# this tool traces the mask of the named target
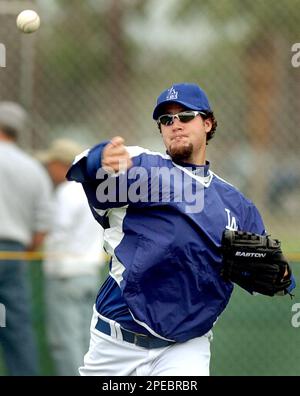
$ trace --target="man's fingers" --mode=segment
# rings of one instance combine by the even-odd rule
[[[128,157],[111,157],[107,159],[102,161],[102,165],[112,166],[116,167],[115,166],[127,164],[131,161]]]
[[[104,154],[105,156],[116,155],[121,155],[126,153],[126,149],[124,145],[124,139],[121,137],[118,136],[111,139],[110,143],[108,143],[104,149],[103,155]]]
[[[105,168],[112,168],[116,173],[120,170],[126,170],[132,166],[132,162],[124,144],[124,140],[121,136],[117,136],[112,138],[110,143],[107,144],[103,151],[102,166]]]
[[[124,159],[119,159],[111,160],[111,159],[107,161],[102,161],[102,165],[103,169],[108,170],[113,170],[114,172],[118,172],[120,171],[129,169],[133,164],[130,158],[122,158]]]
[[[111,145],[115,147],[125,144],[123,143],[125,142],[123,138],[119,136],[115,136],[117,137],[113,137],[110,142]]]
[[[122,146],[113,146],[107,147],[106,154],[109,156],[117,156],[128,155],[128,153],[124,145],[120,145]]]

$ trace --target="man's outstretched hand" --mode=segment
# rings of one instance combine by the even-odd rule
[[[124,140],[121,136],[117,136],[112,138],[110,142],[105,147],[103,151],[102,158],[102,168],[110,173],[122,171],[129,169],[133,164],[128,152],[124,144]]]

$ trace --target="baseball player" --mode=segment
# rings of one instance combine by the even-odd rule
[[[273,261],[267,248],[265,227],[257,208],[234,187],[213,173],[206,158],[206,145],[215,134],[217,123],[205,93],[198,85],[187,83],[175,84],[159,95],[153,114],[166,148],[166,155],[136,147],[126,147],[123,137],[115,137],[110,141],[103,142],[77,157],[67,175],[68,179],[81,182],[95,218],[105,229],[104,240],[106,250],[111,256],[109,275],[98,293],[91,325],[91,337],[89,350],[84,358],[84,365],[78,369],[81,375],[122,376],[136,375],[165,376],[174,375],[189,376],[209,375],[211,329],[229,301],[233,288],[232,280],[240,284],[251,293],[258,291],[269,295],[289,293],[295,287],[289,266],[277,245],[278,259]],[[223,255],[229,245],[237,241],[233,237],[244,239],[245,243],[237,253],[237,260],[227,253]],[[257,281],[251,270],[254,261],[264,265],[266,277]],[[234,266],[236,261],[245,262],[247,271],[242,271],[241,276],[248,278],[239,283],[239,276],[231,277],[238,267]],[[253,238],[257,238],[255,248],[264,250],[258,255],[249,252]],[[275,266],[276,279],[271,276]]]

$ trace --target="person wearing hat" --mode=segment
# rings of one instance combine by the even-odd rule
[[[118,136],[95,146],[77,158],[68,172],[67,178],[82,183],[94,216],[105,229],[105,249],[111,256],[109,275],[98,293],[91,323],[91,336],[90,347],[79,370],[81,375],[122,376],[196,376],[209,375],[210,347],[213,326],[227,305],[234,285],[221,276],[222,256],[220,247],[224,230],[243,230],[264,235],[265,228],[257,208],[234,187],[213,173],[206,158],[207,144],[215,135],[217,123],[206,94],[198,85],[191,83],[178,83],[168,88],[159,95],[153,114],[166,148],[165,155],[138,147],[125,146],[124,139]]]
[[[37,157],[46,167],[54,184],[53,213],[50,231],[45,240],[45,253],[44,264],[45,284],[46,332],[53,361],[56,375],[78,375],[78,367],[84,353],[88,350],[89,338],[89,319],[91,312],[91,305],[95,298],[95,292],[100,282],[100,266],[104,264],[103,239],[103,229],[95,220],[91,213],[82,187],[78,183],[66,181],[65,176],[75,156],[83,151],[81,146],[71,139],[61,138],[53,141],[48,149],[37,153]]]
[[[28,283],[27,272],[27,264],[22,255],[27,250],[34,250],[42,243],[48,229],[51,212],[51,182],[43,167],[34,159],[17,146],[17,140],[24,132],[28,124],[28,114],[20,104],[13,102],[0,102],[0,244],[0,302],[5,308],[5,326],[0,328],[0,341],[7,370],[9,375],[39,375],[39,367],[37,357],[36,339],[31,319],[30,289]]]

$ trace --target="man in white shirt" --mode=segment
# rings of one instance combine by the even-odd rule
[[[0,241],[0,305],[5,308],[5,318],[0,325],[0,342],[8,375],[28,375],[32,376],[39,374],[36,341],[31,319],[31,304],[30,287],[28,283],[27,264],[24,253],[28,250],[36,249],[42,242],[49,227],[49,219],[51,215],[51,182],[45,169],[34,159],[22,150],[17,144],[18,140],[28,127],[28,115],[24,108],[17,102],[0,102]]]
[[[95,297],[95,291],[100,283],[100,265],[104,263],[103,242],[103,228],[94,220],[82,187],[76,183],[67,181],[65,177],[67,171],[75,156],[83,151],[81,146],[69,139],[56,139],[48,150],[38,153],[38,157],[46,166],[54,185],[54,208],[51,229],[45,241],[45,255],[44,268],[46,284],[45,291],[47,313],[46,328],[57,375],[78,375],[78,369],[88,348],[89,338],[89,320],[91,313],[91,307]]]

